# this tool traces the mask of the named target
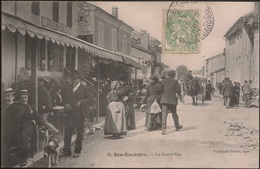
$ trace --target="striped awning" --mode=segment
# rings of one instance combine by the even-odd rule
[[[36,37],[39,39],[43,39],[43,37],[46,41],[50,41],[53,43],[64,46],[64,45],[73,47],[80,48],[90,53],[95,57],[110,59],[114,61],[121,62],[123,62],[129,65],[138,68],[140,68],[141,65],[137,62],[131,59],[127,58],[124,62],[123,58],[126,58],[127,55],[117,52],[108,50],[92,44],[87,42],[68,34],[58,31],[45,27],[31,23],[22,19],[9,14],[3,13],[2,11],[2,30],[6,30],[7,28],[10,32],[14,33],[17,32],[21,34],[21,35],[25,35],[28,34],[31,38]]]

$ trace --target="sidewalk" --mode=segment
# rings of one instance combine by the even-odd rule
[[[29,158],[27,161],[27,165],[22,167],[19,164],[13,167],[14,168],[31,168],[35,166],[36,162],[45,157],[43,157],[45,152],[41,151],[36,154],[35,154],[33,158]],[[99,117],[99,122],[94,124],[93,126],[94,130],[98,130],[103,129],[104,121],[105,121],[105,117]],[[60,150],[62,150],[64,146],[64,140],[62,139],[60,143]],[[74,134],[72,137],[72,145],[73,145],[76,139],[76,135]],[[63,139],[64,131],[60,134],[63,136],[61,136]]]

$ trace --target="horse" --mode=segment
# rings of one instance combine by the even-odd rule
[[[185,84],[187,84],[187,94],[191,96],[193,101],[193,103],[192,104],[197,106],[198,104],[198,95],[201,94],[202,96],[202,104],[204,104],[204,90],[202,84],[202,82],[198,79],[194,78]]]

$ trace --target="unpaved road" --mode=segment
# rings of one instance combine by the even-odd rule
[[[108,167],[119,168],[127,167],[140,168],[144,167],[149,168],[167,167],[172,168],[189,167],[204,168],[217,167],[225,168],[229,167],[236,168],[259,168],[259,108],[254,108],[246,109],[242,106],[230,109],[224,108],[222,98],[214,96],[212,101],[208,101],[202,106],[200,101],[198,106],[192,106],[190,96],[186,100],[186,106],[179,102],[178,111],[180,122],[185,127],[179,131],[175,131],[173,127],[173,121],[171,115],[168,115],[167,122],[168,126],[166,135],[161,135],[161,131],[144,132],[144,128],[145,114],[141,112],[137,111],[136,116],[137,129],[132,131],[128,131],[128,135],[121,139],[113,140],[110,137],[104,136],[102,130],[96,130],[94,135],[90,135],[84,140],[82,153],[79,158],[68,157],[60,159],[60,163],[54,167],[79,167],[90,168],[100,167],[104,168]]]

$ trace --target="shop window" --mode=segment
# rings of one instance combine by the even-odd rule
[[[53,20],[57,22],[59,22],[59,2],[55,1],[53,3]]]
[[[53,71],[54,69],[54,61],[55,51],[54,53],[55,49],[54,44],[51,42],[49,42],[48,45],[48,71]]]
[[[71,27],[72,25],[72,2],[67,2],[67,26]]]
[[[63,51],[64,47],[55,43],[53,43],[49,42],[48,47],[48,71],[63,71],[63,53],[64,53]]]
[[[31,10],[33,14],[38,15],[40,14],[40,2],[38,1],[32,1]]]

